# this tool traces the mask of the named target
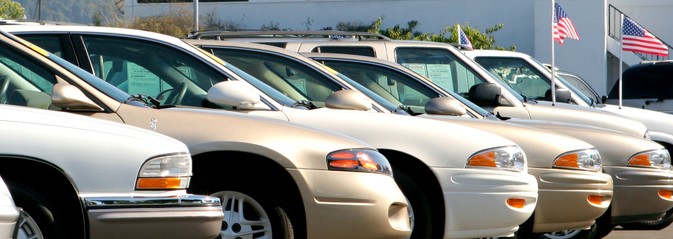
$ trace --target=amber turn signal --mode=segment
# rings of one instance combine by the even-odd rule
[[[589,195],[587,199],[592,204],[598,205],[602,204],[603,200],[604,197],[601,195]]]
[[[673,191],[669,190],[660,190],[658,193],[662,198],[669,199],[669,200],[673,199]]]
[[[525,199],[515,198],[511,198],[507,199],[507,205],[508,205],[514,208],[519,208],[519,209],[524,207],[525,205],[526,200]]]

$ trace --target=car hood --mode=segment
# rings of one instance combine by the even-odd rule
[[[339,133],[313,127],[275,119],[222,110],[185,107],[168,108],[159,110],[122,104],[117,111],[124,119],[125,123],[149,127],[150,118],[155,119],[157,132],[176,138],[186,144],[193,155],[209,152],[224,151],[239,151],[255,153],[269,157],[280,163],[283,167],[290,168],[326,169],[326,157],[328,153],[338,150],[356,148],[373,148],[360,140]]]
[[[659,149],[664,147],[657,143],[647,139],[624,134],[622,132],[593,126],[573,124],[562,122],[535,120],[528,120],[512,119],[507,122],[548,130],[567,135],[580,139],[593,145],[600,152],[602,160],[604,166],[625,166],[629,159],[636,154],[647,151]]]
[[[665,142],[673,144],[673,114],[669,114],[661,112],[631,107],[626,107],[622,106],[621,109],[616,105],[611,105],[609,104],[604,107],[599,109],[614,113],[627,118],[641,122],[647,127],[652,140]]]
[[[418,158],[430,166],[437,167],[465,167],[468,158],[479,151],[495,147],[516,145],[514,142],[503,137],[481,130],[452,123],[414,117],[365,111],[339,110],[325,108],[310,110],[306,110],[290,108],[281,109],[291,121],[336,131],[362,140],[379,149],[386,149],[400,151]]]
[[[599,127],[615,130],[637,137],[645,137],[647,131],[647,127],[643,123],[608,112],[592,108],[568,104],[558,103],[551,105],[551,102],[540,102],[536,104],[525,103],[525,106],[530,114],[530,118],[534,120],[543,120],[554,121]]]
[[[574,151],[594,148],[594,146],[586,142],[576,138],[546,130],[526,126],[518,125],[502,121],[476,119],[470,118],[450,116],[432,115],[423,114],[417,117],[420,117],[454,123],[479,129],[502,136],[515,142],[523,149],[527,157],[529,167],[546,168],[550,168],[555,159],[565,153]]]

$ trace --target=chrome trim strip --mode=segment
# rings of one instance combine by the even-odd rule
[[[182,195],[184,196],[162,197],[92,197],[83,199],[85,206],[89,209],[120,208],[136,208],[159,207],[196,207],[221,206],[220,198],[200,195]]]

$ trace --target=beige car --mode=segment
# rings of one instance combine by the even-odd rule
[[[529,173],[538,179],[539,199],[532,219],[520,226],[518,237],[533,236],[529,234],[590,227],[596,219],[606,211],[612,199],[612,181],[611,176],[600,172],[600,157],[592,145],[578,139],[544,130],[497,121],[455,117],[435,117],[421,116],[477,128],[498,134],[514,141],[524,149],[528,158]],[[359,87],[339,79],[342,75],[323,67],[310,59],[293,52],[275,47],[258,44],[205,40],[187,40],[188,43],[194,44],[236,66],[271,86],[279,86],[283,93],[292,96],[300,96],[295,100],[308,100],[319,106],[327,99],[315,97],[310,93],[308,88],[297,87],[295,91],[280,86],[284,83],[295,85],[313,85],[313,90],[330,91],[338,91],[342,89],[348,89],[374,92],[379,90],[380,95],[368,94],[367,97],[373,98],[379,112],[392,113],[402,108],[396,107],[403,104],[390,94],[383,94],[383,92],[396,91],[392,88],[407,92],[408,96],[421,96],[429,90],[414,91],[410,86],[394,85],[396,77],[377,74],[374,66],[358,67],[362,60],[351,59],[352,55],[339,55],[309,54],[310,57],[318,57],[320,61],[337,58],[346,62],[347,66],[331,68],[343,73],[352,73],[352,77],[365,77],[369,74],[372,78],[361,83],[367,88]],[[584,158],[585,161],[574,166],[561,165],[565,158]],[[290,78],[280,74],[266,74],[278,70],[282,72],[294,72]],[[377,62],[388,65],[393,64],[379,60]],[[407,111],[411,114],[417,109]],[[428,102],[424,99],[416,102]],[[435,96],[439,93],[429,92]],[[387,99],[396,102],[392,104]]]
[[[337,237],[341,238],[364,237],[386,237],[382,232],[374,236],[364,232],[376,233],[379,228],[401,228],[400,217],[405,215],[402,210],[411,209],[412,238],[469,238],[493,236],[512,233],[531,216],[537,203],[537,184],[535,178],[527,173],[526,154],[513,141],[485,131],[446,122],[371,112],[317,108],[309,102],[293,100],[235,67],[176,38],[141,31],[113,28],[46,26],[34,27],[20,26],[11,31],[54,52],[62,52],[64,57],[86,69],[126,92],[157,97],[156,108],[167,108],[180,105],[175,111],[193,107],[218,109],[224,114],[241,115],[245,113],[300,123],[338,132],[359,139],[378,149],[391,163],[395,180],[411,205],[408,209],[403,201],[389,213],[390,225],[376,223],[370,218],[382,214],[358,212],[358,220],[344,218],[352,214],[323,213],[323,218],[307,221],[325,233],[313,238]],[[316,188],[316,192],[324,195],[306,198],[321,204],[337,201],[345,206],[369,204],[368,200],[353,200],[348,203],[341,201],[344,184],[330,180],[320,181],[329,185]],[[272,145],[288,147],[302,146],[310,148],[326,143],[284,139]],[[330,104],[347,104],[342,99],[352,99],[352,91],[315,93],[333,95]],[[353,106],[365,109],[371,108],[371,102],[361,97]],[[287,132],[278,133],[278,137],[301,136]],[[350,225],[351,229],[337,228],[335,224]],[[238,134],[252,129],[238,126]],[[73,44],[74,49],[58,48]],[[54,40],[68,42],[64,44],[54,44]],[[370,194],[359,192],[363,197]],[[76,58],[83,55],[88,58]]]
[[[174,137],[186,144],[192,154],[193,166],[188,192],[215,196],[221,199],[223,207],[216,207],[226,215],[221,221],[220,236],[224,238],[264,237],[327,238],[408,238],[411,232],[407,201],[393,178],[389,162],[380,152],[361,141],[336,133],[277,120],[218,110],[197,109],[190,107],[157,107],[151,98],[139,95],[132,96],[50,53],[25,41],[3,32],[0,36],[0,64],[7,86],[3,91],[3,103],[63,111],[113,121],[148,129]],[[96,69],[108,73],[117,66],[113,61]],[[85,216],[73,212],[67,222],[82,222]],[[112,165],[87,172],[103,175]],[[93,206],[105,210],[109,203],[92,201]],[[155,144],[150,140],[138,142],[139,146]],[[103,221],[117,221],[119,216],[111,216]],[[106,196],[94,190],[89,196]],[[107,155],[117,149],[107,146]],[[161,191],[150,191],[158,196],[163,195]],[[143,228],[136,228],[127,232],[147,230]],[[141,68],[134,68],[133,74],[141,72]],[[104,28],[92,28],[110,34]],[[160,181],[150,185],[161,186]],[[149,56],[139,56],[149,61]],[[173,226],[183,231],[183,226]],[[123,49],[129,45],[117,45]],[[138,170],[126,172],[137,174]],[[128,87],[143,87],[139,84]],[[187,224],[195,221],[184,220]],[[89,224],[95,226],[106,224]]]
[[[591,143],[601,152],[605,172],[613,176],[615,184],[615,192],[611,210],[600,218],[598,228],[603,233],[609,232],[610,224],[616,221],[628,221],[632,218],[643,218],[653,215],[661,215],[671,204],[666,196],[673,186],[670,182],[671,172],[665,168],[670,168],[670,156],[660,145],[648,140],[622,134],[609,130],[548,121],[535,121],[511,119],[509,122],[550,130],[573,136]],[[373,91],[377,91],[383,98],[391,100],[413,112],[438,115],[470,116],[476,118],[493,119],[497,118],[463,98],[453,93],[445,91],[427,79],[398,64],[373,58],[338,54],[306,53],[306,55],[350,77],[345,79],[362,83],[367,83],[367,79],[389,79],[393,81],[398,92],[375,90],[379,87],[385,87],[385,84],[360,84]],[[658,163],[644,169],[637,161],[648,154],[652,156],[660,154],[666,157]],[[578,232],[563,231],[547,234],[551,236],[577,236]],[[650,204],[641,204],[633,203],[642,200],[652,200]],[[458,106],[443,103],[433,104],[440,99]],[[652,175],[653,179],[637,179],[645,175]],[[543,193],[540,192],[540,205],[544,203]],[[366,72],[369,78],[357,78]],[[400,102],[401,98],[406,98],[405,103]],[[546,183],[540,182],[541,189]],[[431,98],[438,95],[444,98]],[[543,216],[542,220],[551,218],[537,214]],[[389,83],[389,80],[379,81]],[[434,118],[438,116],[424,116]]]

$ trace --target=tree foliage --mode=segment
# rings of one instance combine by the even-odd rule
[[[0,0],[0,19],[10,19],[14,20],[23,19],[25,15],[25,10],[20,3],[12,1],[13,0]]]
[[[367,31],[373,33],[379,33],[392,39],[401,40],[415,40],[439,42],[453,43],[457,43],[458,35],[458,23],[441,30],[438,34],[432,33],[423,33],[414,29],[419,25],[418,21],[413,20],[408,22],[406,27],[401,27],[399,24],[385,29],[381,29],[383,18],[378,18]],[[515,50],[516,46],[504,47],[495,45],[495,38],[492,34],[504,27],[504,24],[498,24],[492,27],[486,29],[484,33],[483,33],[476,28],[467,24],[465,25],[461,25],[461,28],[469,38],[472,44],[475,49],[486,49]]]

